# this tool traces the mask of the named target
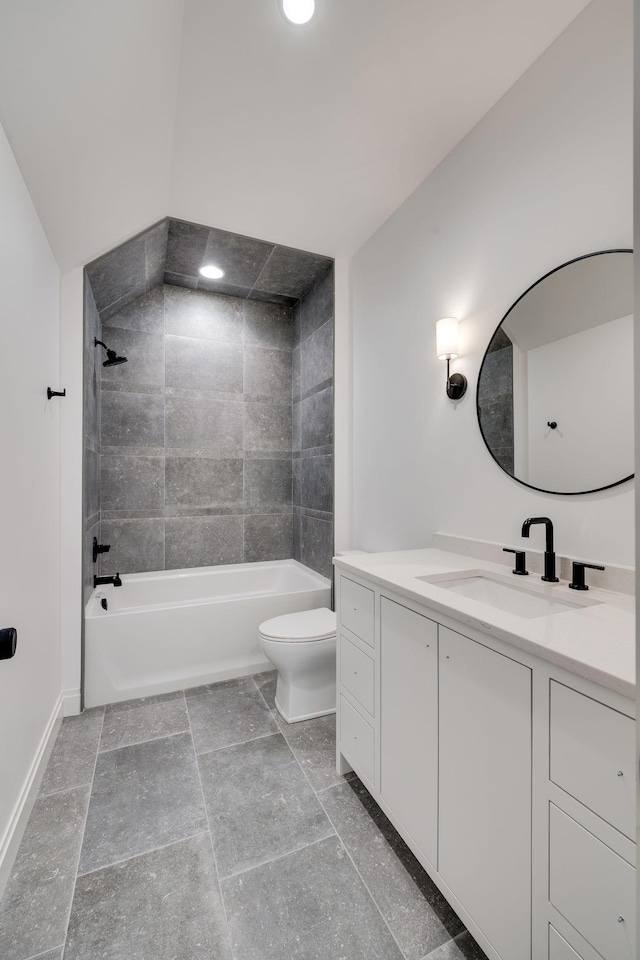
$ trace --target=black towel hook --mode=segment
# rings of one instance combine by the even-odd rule
[[[61,391],[55,391],[48,387],[47,390],[47,397],[49,400],[53,397],[66,397],[66,388]]]

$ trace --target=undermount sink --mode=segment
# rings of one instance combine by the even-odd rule
[[[508,576],[481,570],[468,570],[452,573],[417,577],[416,579],[468,598],[510,614],[529,619],[542,617],[579,610],[584,607],[598,604],[598,601],[582,597],[570,600],[557,595],[557,591],[565,588],[549,587],[533,582],[526,586],[509,581]]]

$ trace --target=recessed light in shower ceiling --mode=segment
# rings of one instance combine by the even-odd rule
[[[281,0],[281,9],[288,20],[295,24],[303,24],[308,22],[314,14],[315,6],[315,0]]]
[[[199,271],[202,276],[208,279],[212,279],[213,280],[222,278],[224,276],[224,272],[218,267],[212,264],[208,264],[201,267]]]

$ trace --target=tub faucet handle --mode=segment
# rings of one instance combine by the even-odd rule
[[[102,544],[98,543],[97,537],[94,536],[93,541],[93,562],[96,563],[99,555],[100,554],[109,552],[112,546],[108,544]]]

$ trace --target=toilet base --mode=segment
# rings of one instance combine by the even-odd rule
[[[269,640],[261,636],[260,641],[264,654],[278,671],[275,697],[276,709],[287,723],[294,723],[335,713],[336,707],[336,637],[332,636],[319,641],[301,642],[286,642]]]
[[[289,724],[317,718],[336,713],[336,707],[319,712],[315,712],[308,714],[291,717],[288,716],[278,701],[277,695],[276,693],[275,701],[275,705],[281,717]]]

